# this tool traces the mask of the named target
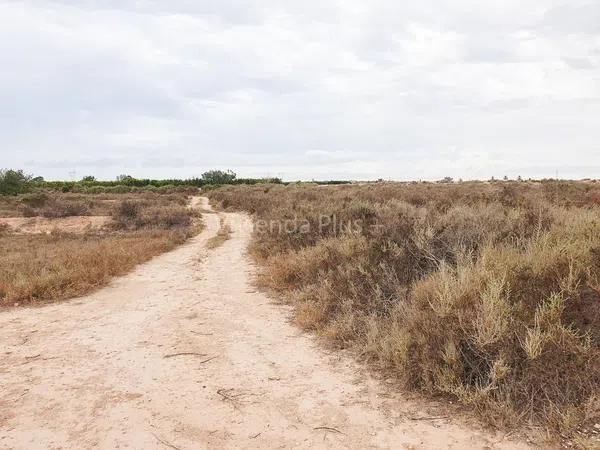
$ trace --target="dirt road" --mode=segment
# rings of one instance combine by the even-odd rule
[[[230,448],[525,448],[525,446],[450,420],[387,391],[350,358],[339,353],[327,354],[312,339],[287,322],[290,310],[275,303],[252,287],[253,264],[244,253],[251,236],[251,222],[245,215],[221,214],[234,230],[230,240],[214,250],[206,250],[205,243],[219,228],[219,214],[204,214],[205,230],[186,244],[147,263],[95,293],[60,304],[0,312],[0,448],[36,449],[57,448],[81,449],[94,448],[176,449]],[[205,198],[194,204],[207,209]]]

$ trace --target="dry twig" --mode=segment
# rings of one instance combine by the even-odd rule
[[[150,433],[162,444],[166,446],[175,450],[181,450],[180,448],[162,439],[154,433],[152,432]]]
[[[181,353],[168,354],[163,356],[163,358],[169,358],[179,356],[208,356],[205,354],[194,352],[179,352]]]
[[[323,426],[318,426],[320,427],[315,427],[312,429],[317,430],[322,430],[339,433],[340,434],[346,434],[341,431],[335,428],[331,427]]]
[[[411,420],[415,421],[424,420],[439,420],[448,418],[448,416],[423,416],[421,417],[408,417],[410,421]]]

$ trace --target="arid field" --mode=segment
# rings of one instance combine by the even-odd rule
[[[131,194],[64,194],[51,191],[42,191],[14,196],[0,196],[0,306],[21,305],[55,300],[83,294],[108,282],[111,277],[124,274],[137,265],[180,244],[199,230],[200,220],[198,212],[187,207],[188,199],[186,193],[161,194],[150,192]]]
[[[331,347],[353,349],[357,355],[398,379],[403,387],[459,400],[490,424],[502,427],[533,425],[564,436],[591,430],[600,418],[600,184],[580,182],[476,182],[453,184],[414,183],[329,186],[281,186],[227,187],[209,192],[210,200],[226,210],[244,210],[254,215],[257,225],[251,250],[260,266],[259,284],[285,297],[294,306],[296,323],[305,329],[314,330]]]
[[[84,0],[0,1],[0,254],[0,450],[240,450],[600,450],[600,0],[301,0]]]
[[[0,197],[0,336],[6,350],[0,368],[0,447],[13,448],[120,446],[188,448],[213,447],[441,448],[510,449],[544,447],[598,448],[600,433],[600,182],[497,181],[448,183],[273,184],[269,183],[154,189],[97,188],[82,192],[63,192],[53,186]]]

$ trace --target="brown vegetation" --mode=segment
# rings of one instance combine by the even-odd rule
[[[94,206],[89,210],[112,215],[112,220],[104,230],[90,230],[82,234],[65,233],[57,229],[49,234],[28,236],[11,233],[7,226],[0,226],[0,306],[7,306],[53,300],[80,295],[106,283],[111,277],[126,273],[136,265],[172,248],[183,242],[197,230],[198,213],[185,207],[186,199],[184,195],[157,195],[151,198],[140,194],[126,196],[115,202],[104,202],[103,196],[77,196],[77,201],[60,196],[32,201],[24,195],[12,204],[25,204],[47,217],[51,206],[80,203]],[[63,209],[55,216],[62,216]]]
[[[392,373],[408,387],[434,394],[450,395],[470,406],[489,422],[505,427],[532,423],[566,435],[600,421],[600,206],[600,185],[590,183],[501,183],[436,184],[426,183],[328,187],[294,186],[226,187],[209,193],[212,200],[225,208],[241,209],[256,215],[253,252],[262,264],[261,282],[270,288],[286,294],[296,304],[296,322],[308,329],[315,330],[332,345],[350,347]],[[285,220],[293,226],[280,226]]]
[[[193,218],[197,213],[194,211],[179,205],[170,205],[164,206],[156,205],[151,202],[124,200],[114,207],[112,214],[113,222],[111,226],[116,229],[127,230],[137,230],[147,228],[162,229],[167,230],[175,228],[183,228],[188,227],[193,223]]]
[[[39,216],[51,218],[74,216],[105,216],[110,215],[115,205],[123,201],[141,202],[145,205],[151,204],[157,207],[164,207],[176,205],[182,206],[186,205],[186,195],[182,193],[161,193],[152,191],[135,193],[111,194],[97,194],[63,193],[48,191],[40,191],[32,193],[15,196],[0,196],[0,217],[35,217]]]
[[[206,247],[210,249],[214,249],[219,247],[226,241],[230,239],[232,231],[230,226],[224,222],[223,217],[220,220],[220,227],[216,235],[211,238],[207,241]]]

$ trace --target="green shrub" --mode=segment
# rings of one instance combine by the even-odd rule
[[[218,170],[212,170],[206,172],[202,174],[202,179],[203,183],[208,184],[232,184],[236,178],[236,174],[230,170],[226,171]]]
[[[30,188],[31,176],[24,174],[23,170],[0,169],[0,195],[16,195],[25,192]]]

